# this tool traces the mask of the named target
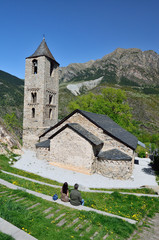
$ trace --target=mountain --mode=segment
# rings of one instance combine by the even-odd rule
[[[1,70],[0,71],[0,116],[3,120],[5,118],[6,114],[10,114],[15,113],[15,114],[17,118],[20,123],[14,130],[15,134],[20,138],[22,134],[22,128],[23,127],[19,128],[19,125],[23,126],[22,125],[23,111],[23,106],[24,86],[24,80],[18,78],[12,75]],[[5,127],[5,123],[3,121],[3,129]],[[2,125],[2,124],[0,124],[1,127]]]
[[[95,93],[100,94],[102,88],[111,87],[119,88],[125,90],[130,107],[132,107],[133,118],[140,123],[141,128],[151,133],[158,133],[159,125],[159,56],[157,53],[151,50],[142,52],[140,49],[133,48],[129,49],[124,49],[118,48],[113,52],[95,61],[92,60],[85,63],[75,63],[71,64],[66,67],[59,68],[58,72],[61,85],[60,90],[60,105],[59,113],[61,117],[63,117],[68,114],[67,104],[71,100],[75,100],[77,95],[92,91]],[[70,100],[66,101],[66,100],[68,95]]]
[[[59,73],[58,71],[60,82],[76,82],[92,80],[97,79],[103,77],[102,81],[104,82],[118,84],[123,85],[146,86],[152,87],[159,86],[159,55],[155,52],[151,50],[147,51],[142,51],[136,48],[126,49],[118,48],[113,52],[107,55],[102,58],[95,61],[91,60],[91,61],[84,63],[75,63],[71,64],[66,67],[59,68]]]
[[[152,50],[143,52],[139,49],[131,48],[133,49],[124,49],[118,48],[113,52],[96,61],[92,60],[85,63],[73,63],[65,67],[58,68],[58,72],[60,84],[59,105],[59,119],[65,117],[69,112],[67,107],[69,102],[76,99],[76,95],[86,93],[89,91],[93,91],[95,93],[100,94],[102,88],[109,87],[120,88],[126,91],[129,105],[132,107],[133,118],[140,122],[141,129],[144,129],[150,133],[158,132],[159,126],[159,55]],[[17,126],[15,132],[18,137],[22,136],[23,101],[24,91],[24,81],[10,74],[0,70],[0,117],[5,120],[5,115],[15,113],[21,127]]]
[[[23,80],[16,77],[12,75],[1,70],[0,71],[0,105],[3,106],[7,105],[12,107],[14,106],[16,107],[18,103],[19,105],[23,104],[23,96],[24,86],[24,82]]]

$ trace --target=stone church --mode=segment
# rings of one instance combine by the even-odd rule
[[[36,149],[36,154],[39,159],[46,159],[53,165],[81,172],[87,174],[97,173],[110,178],[119,179],[127,179],[131,177],[133,171],[135,150],[139,140],[133,135],[118,125],[106,115],[97,114],[84,111],[78,109],[74,111],[62,120],[58,122],[58,101],[59,89],[58,70],[59,64],[52,55],[44,39],[43,40],[35,52],[30,56],[26,58],[25,81],[23,132],[23,146],[27,149]]]

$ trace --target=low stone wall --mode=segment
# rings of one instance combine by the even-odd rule
[[[43,159],[41,160],[45,159],[43,160],[49,160],[50,152],[48,148],[37,148],[36,151],[36,157],[39,159]]]
[[[123,160],[117,161],[119,160],[100,160],[96,159],[96,161],[93,165],[93,171],[106,177],[112,178],[114,179],[118,179],[125,180],[130,178],[132,174],[133,169],[132,165],[132,161],[127,161]]]

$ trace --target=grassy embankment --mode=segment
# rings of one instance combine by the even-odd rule
[[[101,193],[82,192],[82,196],[85,200],[85,206],[86,206],[111,213],[119,215],[124,217],[131,218],[138,221],[140,220],[149,213],[150,216],[154,214],[155,212],[159,210],[158,204],[159,202],[158,198],[143,197],[139,197],[131,195],[123,195],[117,192],[111,194]],[[32,190],[43,193],[47,195],[52,195],[56,192],[60,197],[60,187],[59,189],[44,185],[39,184],[13,176],[0,172],[0,176],[1,178],[10,182],[16,185]],[[8,158],[4,156],[0,156],[1,165],[2,169],[16,173],[30,178],[49,183],[56,185],[62,185],[52,180],[46,179],[34,174],[29,173],[10,167],[8,163]],[[128,190],[133,192],[134,192],[153,193],[151,190],[145,189],[136,189],[134,190]],[[128,191],[126,188],[125,192]]]

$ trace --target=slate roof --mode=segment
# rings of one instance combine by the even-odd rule
[[[121,127],[106,115],[99,114],[88,112],[81,110],[76,109],[75,111],[74,111],[51,128],[47,129],[39,138],[40,138],[44,136],[50,131],[54,129],[69,118],[70,117],[76,113],[79,113],[85,117],[94,124],[98,127],[102,129],[105,133],[119,141],[125,145],[129,147],[134,150],[135,150],[137,146],[138,140],[135,136],[127,131]]]
[[[77,123],[71,123],[67,124],[58,131],[48,138],[51,139],[62,131],[66,128],[68,127],[77,133],[88,141],[92,144],[96,146],[98,146],[102,144],[103,146],[103,141],[101,140],[93,134],[92,133],[88,131],[79,124]]]
[[[99,159],[108,160],[124,160],[131,161],[132,159],[130,156],[124,153],[117,149],[112,149],[107,151],[101,152],[99,153],[97,157],[101,158]]]
[[[54,61],[59,65],[58,61],[57,63],[56,61],[49,49],[45,41],[45,38],[44,38],[41,43],[37,49],[31,56],[27,57],[28,58],[32,58],[41,56],[45,56],[49,58]]]
[[[50,148],[50,139],[46,140],[42,142],[40,142],[36,144],[36,148]]]

